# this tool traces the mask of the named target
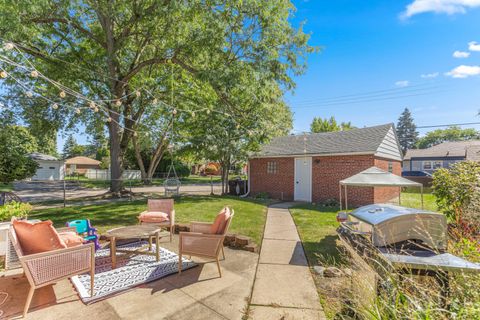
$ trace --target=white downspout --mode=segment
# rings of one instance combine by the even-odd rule
[[[247,193],[244,194],[239,197],[244,198],[248,196],[250,192],[250,163],[251,162],[247,161],[247,185],[248,189]]]

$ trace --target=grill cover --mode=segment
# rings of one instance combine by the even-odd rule
[[[420,241],[424,244],[432,249],[442,251],[446,250],[447,246],[447,225],[445,216],[443,214],[422,210],[410,208],[387,204],[374,204],[361,207],[355,210],[350,213],[350,221],[355,223],[350,227],[357,231],[369,234],[372,242],[374,246],[381,247],[392,245],[410,240]]]

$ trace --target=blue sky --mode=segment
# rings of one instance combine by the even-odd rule
[[[411,110],[418,126],[471,122],[480,122],[480,117],[476,115],[480,109],[480,75],[466,76],[470,74],[480,73],[480,45],[472,44],[471,48],[479,51],[469,50],[469,43],[480,42],[480,0],[406,0],[402,1],[374,0],[363,1],[353,0],[294,0],[297,10],[291,22],[298,26],[303,20],[305,32],[311,33],[311,44],[322,47],[321,52],[309,56],[307,73],[295,79],[298,85],[294,93],[288,93],[286,98],[294,113],[294,132],[309,131],[309,126],[314,116],[327,117],[334,116],[340,121],[350,121],[358,127],[395,122],[406,106]],[[81,143],[86,143],[86,136],[80,133],[76,138]],[[59,135],[58,146],[61,151],[64,139]],[[466,66],[449,75],[447,73],[462,65]],[[457,58],[453,56],[455,51],[459,51]],[[451,75],[462,76],[466,78],[455,78]]]
[[[310,56],[306,74],[296,78],[297,89],[286,97],[294,113],[294,132],[308,131],[313,116],[327,117],[334,116],[341,121],[350,121],[356,126],[360,127],[397,121],[399,115],[406,106],[411,110],[418,126],[468,122],[480,122],[477,114],[480,109],[480,47],[471,42],[480,41],[480,0],[430,0],[390,1],[370,0],[366,1],[346,0],[328,1],[324,0],[298,1],[295,2],[297,9],[293,22],[297,24],[301,21],[305,22],[304,30],[311,34],[311,44],[323,47],[321,52]],[[465,66],[448,75],[454,68]],[[458,50],[457,58],[452,55]]]

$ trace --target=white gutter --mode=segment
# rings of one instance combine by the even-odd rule
[[[247,161],[247,185],[248,189],[247,193],[244,194],[240,196],[240,198],[244,198],[248,196],[250,192],[250,161]]]

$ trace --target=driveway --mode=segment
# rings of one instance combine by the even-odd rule
[[[23,201],[33,203],[38,203],[50,201],[62,201],[64,197],[64,186],[63,181],[34,181],[30,182],[18,182],[14,183],[14,191]],[[106,188],[88,188],[82,187],[77,181],[67,181],[65,184],[65,198],[68,200],[100,196],[109,190]],[[204,185],[182,185],[179,193],[187,195],[209,195],[212,190],[210,184]],[[127,184],[126,189],[135,193],[146,194],[164,194],[164,186],[156,186],[134,187],[130,189]],[[221,185],[214,184],[213,189],[214,194],[221,194]]]

